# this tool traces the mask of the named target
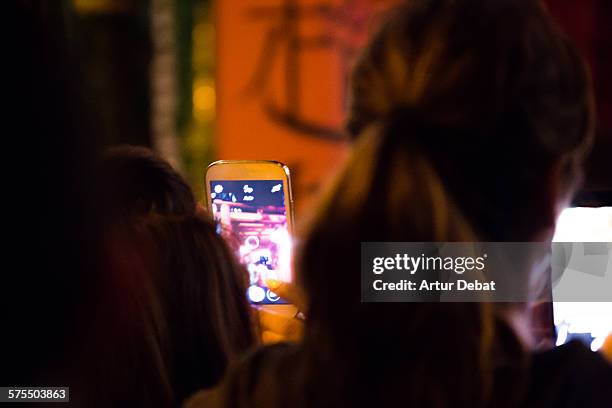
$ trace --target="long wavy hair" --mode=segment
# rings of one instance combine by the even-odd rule
[[[554,226],[554,201],[572,193],[581,178],[581,165],[592,139],[593,110],[588,72],[576,49],[554,24],[538,1],[415,0],[394,10],[364,50],[353,71],[350,86],[351,96],[347,127],[355,139],[355,147],[346,166],[323,201],[300,252],[298,276],[309,297],[310,307],[305,346],[308,351],[306,380],[312,387],[307,399],[315,406],[353,405],[462,407],[513,406],[521,399],[520,385],[526,356],[512,331],[496,317],[496,310],[487,303],[453,303],[369,304],[360,302],[360,243],[371,241],[532,241]]]
[[[167,162],[144,147],[122,146],[107,151],[100,164],[96,181],[99,206],[105,207],[103,258],[96,271],[99,278],[95,301],[96,309],[91,315],[92,331],[83,344],[83,362],[78,368],[82,371],[84,383],[74,387],[74,400],[85,406],[131,406],[164,407],[179,406],[186,397],[198,390],[216,385],[231,360],[257,342],[246,296],[248,274],[237,261],[221,236],[217,235],[215,223],[209,215],[199,208],[189,185]]]
[[[222,377],[230,361],[256,343],[250,311],[246,298],[247,274],[236,261],[206,214],[197,213],[178,216],[151,214],[112,227],[106,247],[106,260],[102,266],[107,272],[101,284],[93,334],[86,353],[89,362],[86,366],[88,385],[96,384],[101,392],[83,396],[84,404],[90,406],[144,406],[163,407],[178,406],[189,396],[198,390],[214,386]]]

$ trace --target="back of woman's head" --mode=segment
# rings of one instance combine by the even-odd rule
[[[97,395],[100,405],[175,406],[196,390],[214,385],[220,378],[230,358],[254,344],[249,308],[245,296],[247,275],[236,262],[208,215],[198,210],[191,187],[170,164],[147,148],[121,145],[107,151],[99,163],[97,185],[98,204],[106,209],[105,248],[106,262],[99,267],[102,283],[97,294],[98,312],[94,319],[94,336],[84,352],[94,358],[93,377],[108,386],[105,397]]]
[[[99,168],[99,182],[100,197],[107,208],[107,212],[115,219],[144,215],[150,213],[180,215],[193,214],[196,209],[196,201],[190,186],[185,180],[169,163],[149,149],[141,146],[118,146],[107,150],[103,156]]]
[[[352,155],[324,202],[302,247],[299,274],[310,300],[308,344],[314,351],[313,361],[340,356],[345,375],[331,373],[327,381],[335,389],[353,381],[365,382],[357,401],[381,401],[381,395],[390,395],[388,402],[401,401],[428,406],[482,406],[513,382],[506,372],[506,384],[495,381],[494,372],[513,368],[496,366],[497,361],[492,358],[503,337],[510,342],[505,352],[520,353],[514,340],[499,333],[489,304],[390,303],[384,304],[359,303],[360,243],[376,241],[526,241],[543,239],[554,224],[555,203],[571,193],[580,176],[581,160],[589,145],[592,112],[587,72],[578,54],[536,1],[439,0],[416,1],[397,9],[370,42],[353,71],[348,129],[357,137]],[[515,390],[494,403],[512,405],[521,393]]]
[[[351,102],[347,128],[356,137],[368,126],[400,121],[403,126],[387,144],[413,143],[410,148],[424,150],[465,216],[479,233],[491,240],[531,240],[535,230],[551,223],[545,208],[551,203],[546,195],[551,188],[568,189],[580,178],[580,160],[591,139],[592,109],[588,87],[588,75],[582,60],[575,49],[547,15],[540,2],[532,0],[467,1],[417,0],[395,12],[366,48],[354,69],[351,81]],[[437,127],[441,132],[422,131],[423,125]],[[552,177],[557,174],[562,176],[559,184]]]
[[[105,331],[99,340],[107,345],[109,354],[101,361],[103,372],[111,373],[115,394],[110,397],[112,402],[125,404],[130,402],[138,406],[176,406],[196,390],[210,387],[219,381],[230,359],[254,344],[249,308],[245,296],[247,275],[234,260],[228,248],[216,232],[214,222],[200,213],[182,216],[167,216],[150,214],[115,227],[107,246],[110,272],[107,289],[114,292],[114,298],[107,297],[107,303],[102,304],[99,316],[101,330]]]
[[[173,390],[179,402],[198,389],[210,387],[218,382],[230,359],[252,346],[255,342],[250,317],[250,310],[246,298],[247,274],[237,262],[221,237],[217,234],[214,222],[202,213],[194,216],[146,221],[142,226],[142,233],[152,238],[151,249],[156,262],[151,267],[154,272],[153,279],[165,315],[161,321],[167,331],[165,340],[168,348],[168,367],[173,383]]]

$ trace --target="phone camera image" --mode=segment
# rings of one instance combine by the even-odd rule
[[[291,242],[287,222],[287,212],[285,206],[285,195],[282,180],[216,180],[210,182],[211,210],[218,227],[218,232],[224,237],[239,260],[246,268],[249,274],[249,286],[246,294],[251,303],[260,304],[268,304],[287,303],[267,287],[266,280],[291,281]]]

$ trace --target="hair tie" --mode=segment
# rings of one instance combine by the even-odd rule
[[[393,109],[387,116],[384,121],[385,132],[385,137],[389,146],[394,147],[410,145],[421,145],[427,141],[431,137],[437,127],[434,126],[426,120],[422,112],[418,108],[410,106],[404,106]]]
[[[420,148],[445,149],[461,149],[470,144],[465,142],[471,140],[476,141],[482,134],[479,130],[467,127],[437,123],[432,120],[418,108],[410,106],[405,106],[394,109],[386,118],[384,122],[385,130],[385,135],[387,142],[391,147],[408,146]]]

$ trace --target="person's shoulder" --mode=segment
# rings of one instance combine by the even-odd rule
[[[221,387],[216,387],[211,389],[203,390],[197,392],[186,400],[183,405],[183,408],[220,408],[224,406],[223,401],[221,397]]]
[[[276,392],[283,386],[280,382],[288,379],[287,368],[294,365],[295,358],[298,348],[295,344],[279,343],[253,349],[232,363],[221,384],[211,389],[199,391],[185,402],[184,408],[218,408],[231,405],[240,407],[259,406],[265,399],[265,405],[269,407],[275,407]]]
[[[529,406],[556,407],[593,407],[612,406],[612,366],[601,354],[593,352],[578,342],[571,342],[547,351],[537,353],[533,355],[530,373],[530,385],[527,400]]]
[[[258,386],[264,381],[269,381],[269,378],[279,378],[276,374],[284,371],[287,365],[292,365],[298,352],[298,345],[290,343],[277,343],[270,345],[256,347],[252,349],[232,364],[226,376],[226,381],[235,386],[243,385],[253,388]],[[249,388],[248,392],[253,391]]]

